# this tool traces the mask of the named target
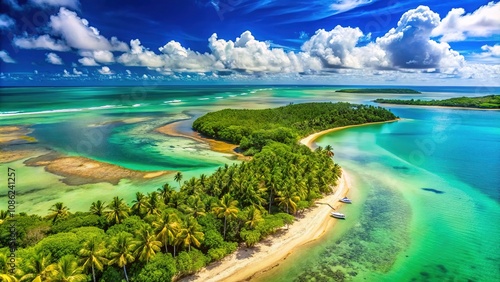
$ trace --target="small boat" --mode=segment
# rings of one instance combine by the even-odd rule
[[[348,204],[352,203],[352,201],[346,197],[343,198],[338,201],[345,203],[350,203]]]
[[[331,212],[331,216],[337,218],[341,219],[345,219],[345,214],[338,212]]]

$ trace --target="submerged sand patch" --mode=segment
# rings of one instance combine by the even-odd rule
[[[149,179],[161,176],[172,172],[169,171],[161,171],[147,172],[131,170],[117,165],[96,161],[83,157],[65,156],[56,152],[53,152],[27,160],[24,163],[29,166],[44,166],[46,171],[64,177],[61,181],[68,185],[80,185],[94,183],[106,182],[115,185],[117,185],[121,179],[140,180]]]
[[[27,135],[32,133],[33,129],[28,128],[19,126],[0,126],[0,145],[22,144],[35,143],[38,141],[33,137]]]

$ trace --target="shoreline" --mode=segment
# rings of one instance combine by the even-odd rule
[[[398,118],[396,119],[387,121],[375,122],[365,123],[361,124],[344,126],[340,127],[332,128],[315,133],[301,139],[299,142],[300,143],[307,146],[308,147],[312,150],[314,149],[314,144],[315,140],[325,134],[341,130],[349,128],[364,126],[369,125],[380,124],[396,122],[402,119]]]
[[[218,261],[212,263],[196,273],[178,280],[183,282],[192,281],[248,281],[272,269],[282,263],[291,254],[302,246],[317,240],[333,227],[338,220],[331,217],[329,213],[333,210],[325,203],[329,203],[336,209],[343,204],[339,200],[347,195],[351,186],[350,178],[347,172],[342,168],[342,173],[335,188],[333,193],[325,196],[317,201],[315,206],[306,211],[302,217],[295,219],[294,223],[290,225],[288,229],[282,230],[260,241],[252,249],[242,245],[233,253]],[[325,134],[335,131],[347,128],[372,124],[393,122],[397,120],[362,124],[329,129],[312,134],[298,141],[313,150],[314,148],[313,144],[316,139]]]
[[[155,129],[155,131],[166,135],[174,137],[178,137],[190,139],[202,143],[207,144],[213,151],[221,153],[230,154],[234,156],[239,160],[248,160],[251,158],[235,151],[238,145],[233,144],[222,141],[209,138],[203,136],[199,133],[193,130],[187,132],[179,130],[179,127],[185,123],[190,122],[191,118],[190,119],[178,120],[167,124],[162,126]]]

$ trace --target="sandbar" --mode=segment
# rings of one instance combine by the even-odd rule
[[[105,182],[117,185],[121,179],[140,180],[148,179],[157,177],[173,172],[167,171],[149,171],[145,172],[128,169],[117,165],[96,161],[85,157],[65,156],[55,152],[51,152],[37,157],[26,160],[24,163],[29,166],[44,166],[46,171],[64,177],[60,180],[67,185],[81,185],[85,184]]]

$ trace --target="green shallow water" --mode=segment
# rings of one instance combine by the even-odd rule
[[[321,147],[331,143],[337,149],[335,158],[356,180],[353,187],[368,197],[364,200],[353,196],[354,204],[342,207],[341,211],[346,213],[347,219],[341,222],[319,243],[291,256],[279,267],[259,277],[260,281],[393,281],[497,281],[500,277],[500,211],[499,196],[500,182],[498,169],[500,134],[498,113],[488,112],[405,108],[393,110],[400,116],[412,118],[395,123],[346,129],[326,135],[316,141]],[[457,173],[457,169],[468,171],[462,175]],[[440,140],[433,145],[426,140]],[[436,132],[440,132],[440,139],[436,138]],[[477,139],[481,140],[479,147]]]
[[[264,281],[333,281],[337,278],[358,281],[498,281],[500,277],[500,165],[500,112],[424,108],[390,107],[402,120],[395,123],[352,128],[326,135],[317,141],[319,145],[333,144],[336,159],[351,175],[354,189],[348,194],[355,202],[340,209],[349,217],[339,223],[321,240],[304,247],[274,269],[258,279]],[[1,125],[19,125],[34,128],[32,135],[40,141],[36,146],[46,147],[70,155],[82,156],[142,171],[167,170],[182,171],[185,179],[205,173],[209,174],[223,164],[234,162],[230,155],[211,152],[207,146],[184,138],[169,137],[153,131],[157,127],[176,120],[199,116],[206,112],[226,108],[263,108],[310,101],[343,101],[372,104],[371,100],[380,97],[417,98],[411,95],[355,95],[335,92],[333,87],[149,87],[127,88],[120,87],[66,88],[0,88]],[[176,186],[171,175],[140,182],[123,180],[117,185],[103,183],[69,186],[60,181],[60,177],[46,172],[42,167],[26,167],[22,160],[0,165],[1,172],[12,166],[18,172],[19,211],[44,215],[55,202],[63,201],[73,211],[84,211],[97,199],[108,201],[116,194],[130,202],[137,191],[148,192],[154,191],[167,181]],[[437,98],[485,95],[472,88],[455,88],[423,87],[418,98]],[[0,201],[5,201],[5,193],[0,192]],[[181,130],[190,130],[188,125]]]

